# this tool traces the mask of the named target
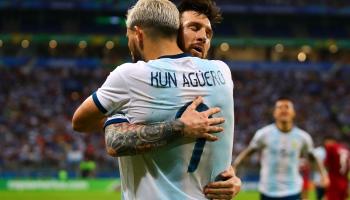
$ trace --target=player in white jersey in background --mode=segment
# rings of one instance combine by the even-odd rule
[[[302,179],[299,173],[299,166],[300,156],[306,156],[315,163],[322,177],[322,181],[323,185],[328,185],[329,181],[327,173],[323,165],[313,154],[313,144],[312,139],[309,134],[294,125],[295,111],[294,106],[291,100],[287,98],[281,98],[276,101],[273,114],[275,121],[275,123],[262,128],[257,131],[250,143],[249,146],[238,155],[233,164],[233,168],[236,170],[244,159],[253,153],[258,151],[262,154],[260,160],[261,166],[260,173],[259,190],[261,194],[260,197],[261,200],[297,200],[302,199],[300,195],[302,188]]]
[[[316,197],[317,200],[323,200],[325,195],[325,188],[323,185],[320,173],[318,172],[314,172],[312,177],[314,185],[315,185]],[[314,154],[317,159],[321,162],[324,163],[326,156],[326,152],[324,147],[322,146],[318,146],[318,147],[314,149]]]
[[[233,107],[232,92],[233,86],[228,67],[223,62],[203,60],[183,55],[176,44],[177,27],[172,22],[177,19],[170,2],[163,0],[150,0],[146,1],[139,1],[134,8],[129,11],[128,20],[128,32],[129,46],[134,58],[148,61],[147,63],[140,61],[135,64],[124,64],[111,73],[104,84],[93,96],[88,98],[79,108],[73,118],[73,126],[77,129],[103,119],[103,115],[98,112],[98,108],[109,116],[121,111],[131,123],[150,123],[169,119],[169,123],[161,124],[162,127],[169,130],[166,135],[151,131],[137,131],[128,135],[118,135],[120,141],[117,155],[130,155],[148,151],[150,153],[134,156],[128,156],[120,158],[123,198],[132,199],[206,199],[201,189],[207,183],[214,180],[219,173],[229,167],[231,156],[233,137]],[[220,115],[228,121],[223,126],[225,132],[216,136],[207,133],[219,132],[223,128],[213,127],[201,135],[186,132],[186,128],[182,131],[184,122],[180,120],[172,120],[180,116],[187,107],[183,106],[197,95],[204,96],[204,104],[200,104],[198,108],[205,110],[209,107],[220,106],[223,111]],[[216,124],[221,123],[223,119],[218,118],[206,121],[210,124]],[[203,137],[210,140],[219,140],[213,143],[206,143]],[[196,107],[203,100],[199,99],[192,106]],[[209,110],[205,115],[210,115],[218,111]],[[220,92],[221,96],[216,97],[213,91]],[[202,138],[196,140],[192,138]],[[159,151],[151,151],[155,149]]]

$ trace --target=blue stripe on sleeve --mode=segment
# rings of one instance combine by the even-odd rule
[[[104,128],[103,126],[104,130],[108,125],[120,123],[126,122],[129,123],[129,121],[127,119],[123,118],[114,118],[109,120],[107,120],[104,124]]]
[[[92,95],[93,100],[96,105],[100,111],[104,114],[108,113],[107,112],[107,111],[102,105],[98,99],[97,96],[96,92],[95,91]]]

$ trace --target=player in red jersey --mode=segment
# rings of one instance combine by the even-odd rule
[[[333,137],[327,137],[325,140],[326,157],[325,161],[325,165],[328,170],[330,180],[330,184],[327,189],[326,194],[327,200],[346,200],[347,196],[348,188],[348,175],[350,168],[350,152],[348,148],[341,144]]]
[[[299,171],[301,175],[303,180],[302,191],[301,193],[302,199],[308,199],[309,189],[310,191],[311,180],[310,182],[311,167],[309,162],[308,159],[302,158],[301,158],[299,166]]]

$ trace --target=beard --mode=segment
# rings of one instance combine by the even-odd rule
[[[201,52],[199,52],[193,48],[189,48],[188,50],[187,48],[187,52],[190,52],[192,56],[197,57],[204,59],[205,57],[205,55]]]

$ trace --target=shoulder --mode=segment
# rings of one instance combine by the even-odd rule
[[[301,137],[303,139],[308,141],[312,141],[311,135],[307,132],[306,131],[301,129],[297,127],[295,127],[295,131],[297,135]]]
[[[219,65],[228,67],[228,66],[224,61],[220,60],[209,60],[207,61],[215,63]]]
[[[110,73],[112,76],[115,75],[129,75],[138,71],[139,70],[140,70],[147,64],[143,61],[139,61],[136,63],[125,63],[118,66]]]
[[[147,64],[143,61],[139,61],[136,63],[125,63],[116,67],[113,71],[114,72],[122,73],[126,73],[134,71],[137,67],[138,70],[139,68],[144,66]]]
[[[300,127],[295,127],[296,133],[304,137],[311,137],[309,133],[304,130],[299,128]]]
[[[233,84],[232,79],[232,74],[230,69],[228,65],[224,62],[220,60],[209,60],[209,62],[213,64],[218,70],[219,68],[219,70],[224,77],[226,77],[226,79],[231,81],[232,85]]]
[[[270,124],[268,125],[263,127],[258,130],[257,132],[260,132],[265,134],[272,131],[276,129],[276,128],[274,124]]]
[[[215,65],[217,67],[222,68],[229,69],[229,66],[224,62],[220,60],[213,60],[200,58],[196,57],[191,56],[183,58],[183,59],[190,61],[203,63],[211,65]]]
[[[230,70],[229,66],[223,61],[219,60],[208,60],[209,62],[214,64],[221,68],[225,69],[226,70]]]
[[[326,152],[324,147],[323,146],[319,146],[313,150],[314,155],[321,159],[322,160],[324,160]]]
[[[255,137],[263,137],[267,134],[273,130],[273,124],[269,125],[268,125],[257,130],[255,134]]]

